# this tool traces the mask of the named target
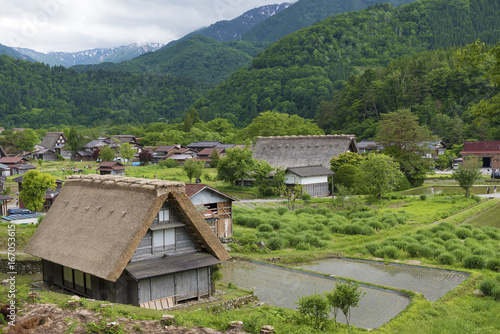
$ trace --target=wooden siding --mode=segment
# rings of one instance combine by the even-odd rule
[[[326,182],[325,183],[311,184],[303,185],[303,190],[307,193],[313,197],[322,197],[327,196],[330,194],[329,189],[329,184],[330,183]]]

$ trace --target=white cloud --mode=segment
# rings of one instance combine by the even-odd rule
[[[172,40],[177,39],[193,31],[221,20],[233,19],[250,9],[274,2],[267,0],[112,0],[30,0],[22,1],[0,0],[0,43],[10,46],[30,48],[39,51],[64,51],[68,52],[103,47],[111,47],[139,42],[152,42],[167,43]]]

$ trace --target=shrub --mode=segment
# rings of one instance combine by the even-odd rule
[[[426,258],[432,258],[434,255],[434,249],[428,245],[431,245],[429,244],[424,244],[426,245],[421,245],[418,251],[419,255]]]
[[[499,284],[496,280],[492,279],[489,279],[482,281],[479,288],[482,293],[487,296],[492,296],[492,292],[494,288],[499,286]]]
[[[407,248],[408,255],[411,257],[417,257],[419,255],[420,245],[419,245],[415,243],[411,243],[413,244],[409,244]]]
[[[442,253],[438,258],[438,260],[441,264],[446,265],[450,265],[456,262],[456,257],[450,253]]]
[[[328,225],[329,230],[333,233],[340,233],[342,231],[342,227],[339,224],[330,222]]]
[[[466,268],[471,269],[481,269],[485,267],[486,262],[484,258],[482,256],[478,255],[469,255],[463,259],[464,265]]]
[[[498,258],[494,258],[489,260],[488,260],[486,264],[486,268],[491,270],[494,271],[500,271],[500,259]]]
[[[271,219],[270,221],[269,219],[269,224],[274,228],[272,229],[276,230],[280,229],[281,225],[281,224],[280,220],[276,219]]]
[[[427,199],[427,195],[425,194],[421,194],[420,197],[421,200],[424,201]]]
[[[500,285],[493,287],[491,294],[495,301],[500,301]]]
[[[428,237],[432,237],[433,232],[431,230],[427,229],[420,229],[415,232],[419,235],[422,235]]]
[[[397,248],[394,246],[388,245],[386,246],[385,246],[380,250],[383,255],[384,259],[386,257],[388,258],[397,259],[399,252]]]
[[[277,236],[273,237],[268,240],[267,247],[272,250],[278,250],[286,247],[286,245],[285,240]]]
[[[472,237],[473,234],[471,230],[467,228],[463,227],[461,227],[455,231],[456,236],[461,239],[466,239]]]
[[[272,232],[274,230],[273,226],[272,226],[269,224],[262,224],[258,226],[258,231],[263,232]]]
[[[478,233],[473,236],[474,239],[482,241],[483,240],[489,239],[488,235],[484,233]]]
[[[376,243],[369,243],[365,245],[365,248],[371,255],[375,255],[376,251],[380,249],[380,244]]]
[[[451,240],[447,240],[444,244],[445,247],[447,251],[452,251],[456,249],[463,248],[463,246],[462,242],[457,239],[449,239]]]
[[[290,210],[286,207],[281,207],[277,209],[277,211],[279,215],[283,215],[288,212],[290,212]]]
[[[487,235],[490,238],[494,240],[500,240],[500,236],[499,229],[494,227],[486,226],[481,229],[483,233]]]
[[[456,257],[457,261],[462,261],[469,253],[469,252],[462,249],[457,249],[452,251],[452,254]]]
[[[456,234],[453,233],[449,231],[441,231],[437,233],[437,236],[443,240],[446,241],[448,240],[457,238]]]
[[[443,222],[431,228],[431,232],[436,233],[440,231],[453,231],[455,230],[455,226],[452,224],[448,222]]]
[[[474,255],[479,255],[483,256],[490,257],[494,255],[494,252],[486,248],[482,247],[477,247],[479,248],[474,249],[472,253]]]

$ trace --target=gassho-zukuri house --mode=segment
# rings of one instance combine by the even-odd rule
[[[281,167],[286,169],[285,183],[290,186],[297,184],[301,184],[305,192],[314,197],[328,196],[331,186],[328,182],[328,177],[333,174],[330,169],[330,161],[332,157],[337,157],[340,153],[350,152],[359,153],[354,135],[321,135],[315,136],[310,135],[306,136],[292,136],[258,137],[253,149],[253,158],[260,160],[264,160],[270,164],[274,168]]]
[[[76,175],[67,177],[64,187],[26,247],[26,253],[42,258],[43,280],[90,298],[146,307],[161,305],[166,300],[182,301],[212,295],[211,267],[228,259],[228,253],[186,194],[184,183],[160,180],[151,180],[105,175]]]

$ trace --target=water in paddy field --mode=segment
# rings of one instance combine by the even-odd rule
[[[267,302],[273,305],[286,308],[296,309],[298,298],[304,296],[333,290],[338,280],[295,270],[285,269],[275,266],[252,262],[233,261],[222,264],[223,283],[231,282],[240,288],[253,290],[261,302]],[[350,323],[355,326],[363,328],[376,328],[386,323],[409,305],[410,300],[407,296],[387,290],[361,285],[362,290],[366,293],[361,299],[358,307],[351,309]],[[342,323],[346,323],[344,316],[340,313],[336,319]]]
[[[455,288],[468,278],[468,274],[460,272],[404,265],[392,264],[385,264],[381,262],[343,259],[328,259],[312,264],[302,265],[297,268],[353,279],[369,283],[402,289],[410,290],[422,294],[428,301],[436,301],[447,293]]]
[[[456,194],[465,195],[465,191],[461,187],[457,186],[434,186],[434,194],[441,194],[452,195]],[[421,188],[401,192],[401,195],[420,195],[424,194],[429,196],[433,194],[432,193],[431,187]],[[487,194],[487,186],[475,186],[471,188],[471,193],[476,194]],[[489,186],[490,190],[490,194],[494,193],[493,189],[494,185]],[[500,186],[497,186],[497,193],[500,193]]]

